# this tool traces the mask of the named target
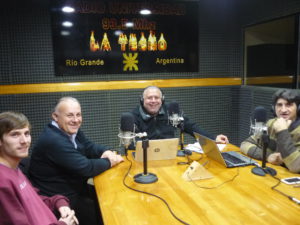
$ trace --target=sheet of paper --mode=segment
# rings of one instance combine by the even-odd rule
[[[187,150],[193,151],[199,153],[203,153],[203,151],[199,143],[197,142],[193,143],[195,144],[189,144],[184,148]]]

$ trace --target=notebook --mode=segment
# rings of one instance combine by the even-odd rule
[[[169,139],[163,139],[149,140],[149,146],[147,149],[147,160],[164,160],[175,159],[177,155],[179,140],[178,138],[171,138]],[[136,144],[136,150],[134,156],[135,160],[141,162],[143,161],[143,156],[142,141],[137,141]]]
[[[201,146],[203,150],[203,151],[207,156],[207,157],[212,159],[223,165],[228,168],[246,166],[251,165],[255,165],[256,161],[252,159],[237,152],[233,151],[224,152],[220,152],[217,145],[214,140],[212,140],[206,137],[194,132],[194,134],[197,140]]]

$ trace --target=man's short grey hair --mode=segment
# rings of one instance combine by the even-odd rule
[[[53,108],[53,112],[57,112],[58,108],[60,104],[60,103],[68,101],[70,101],[77,102],[80,106],[80,101],[79,103],[78,99],[75,98],[70,96],[66,96],[61,98],[56,102],[54,109]]]
[[[144,88],[142,96],[144,99],[145,92],[149,89],[156,89],[160,91],[161,99],[163,96],[163,94],[161,90],[158,86],[146,86],[148,87]]]

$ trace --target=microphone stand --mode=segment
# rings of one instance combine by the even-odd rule
[[[178,150],[177,155],[177,156],[182,157],[184,157],[186,154],[184,148],[184,123],[181,121],[179,125],[180,131],[180,137],[179,142],[180,146],[180,150]]]
[[[271,176],[275,176],[277,173],[275,169],[271,168],[266,166],[267,156],[266,158],[267,149],[269,142],[269,137],[267,133],[268,132],[264,130],[262,136],[263,151],[262,162],[262,166],[260,167],[255,167],[251,170],[253,174],[255,174],[261,176],[265,176],[266,174],[270,174]]]
[[[147,184],[156,182],[158,179],[156,175],[152,173],[148,173],[147,168],[147,149],[149,146],[149,141],[147,137],[142,137],[142,141],[143,155],[143,169],[144,169],[143,173],[140,173],[134,176],[134,181],[138,183]]]

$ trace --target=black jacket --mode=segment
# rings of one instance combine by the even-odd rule
[[[159,112],[156,116],[152,116],[146,113],[144,108],[140,105],[132,111],[135,120],[135,124],[137,128],[136,132],[146,132],[149,139],[159,139],[174,138],[175,136],[176,127],[173,127],[169,121],[167,111],[167,104],[164,103],[161,108]],[[196,123],[191,121],[187,116],[183,116],[184,119],[183,124],[183,128],[184,132],[189,134],[194,137],[193,132],[196,132],[215,140],[215,136],[211,135],[205,131],[198,127]]]
[[[101,159],[100,157],[104,151],[108,149],[108,147],[95,144],[88,140],[85,136],[82,131],[79,130],[75,140],[77,145],[77,149],[75,148],[68,135],[56,127],[51,124],[49,124],[42,133],[32,151],[29,172],[30,178],[34,186],[40,189],[41,194],[48,196],[59,194],[66,196],[70,198],[79,194],[84,187],[88,178],[95,176],[110,168],[110,163],[108,159]]]

